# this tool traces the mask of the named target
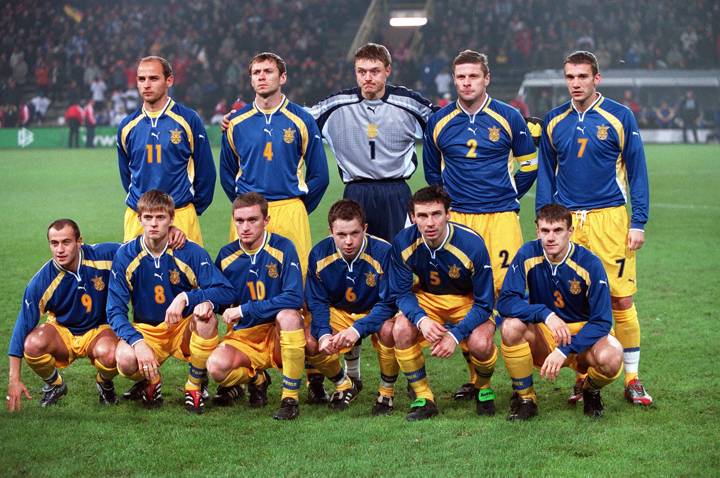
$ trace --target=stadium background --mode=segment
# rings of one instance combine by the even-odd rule
[[[277,51],[289,63],[288,97],[307,105],[338,89],[355,85],[349,54],[357,42],[376,41],[387,44],[394,56],[392,82],[412,87],[441,102],[449,61],[459,49],[472,48],[489,53],[493,75],[490,95],[508,101],[515,100],[526,73],[558,68],[564,54],[579,47],[597,51],[602,67],[628,76],[661,73],[674,78],[663,87],[646,88],[636,82],[630,92],[645,132],[653,128],[653,109],[663,100],[678,109],[688,88],[683,79],[717,77],[720,55],[720,5],[714,1],[428,1],[419,3],[429,14],[428,26],[400,31],[386,25],[395,2],[334,2],[329,0],[245,2],[222,1],[129,1],[112,3],[99,1],[4,1],[1,10],[0,104],[0,192],[3,208],[3,232],[0,236],[0,349],[6,350],[25,284],[49,256],[44,235],[47,224],[60,215],[77,218],[88,242],[119,240],[122,229],[123,193],[119,183],[113,141],[98,133],[95,149],[66,150],[67,128],[57,125],[69,105],[91,98],[91,82],[99,75],[107,86],[97,117],[109,124],[133,102],[135,60],[152,52],[171,58],[180,81],[172,96],[201,112],[213,137],[218,128],[210,125],[218,104],[253,99],[246,72],[247,60],[258,50]],[[244,402],[230,410],[209,409],[204,417],[187,416],[181,409],[183,366],[176,362],[165,365],[168,401],[163,409],[153,414],[126,403],[107,410],[97,407],[90,364],[81,360],[65,372],[71,391],[59,407],[43,411],[36,405],[41,382],[24,366],[23,379],[34,395],[19,414],[0,413],[0,476],[272,475],[516,475],[520,476],[622,474],[677,476],[716,476],[720,467],[720,409],[713,397],[720,384],[714,361],[719,341],[718,318],[720,213],[716,185],[720,179],[720,147],[713,145],[649,145],[646,149],[651,185],[651,208],[648,241],[640,255],[638,306],[643,333],[642,374],[658,403],[647,411],[624,404],[621,384],[612,384],[604,395],[608,415],[594,423],[563,403],[573,376],[566,370],[557,383],[539,382],[541,417],[528,424],[508,424],[503,420],[511,387],[501,364],[494,380],[500,413],[491,420],[478,420],[469,405],[450,401],[450,392],[466,378],[461,358],[429,361],[429,376],[440,398],[441,417],[428,423],[406,424],[401,413],[379,421],[368,416],[378,372],[372,350],[365,345],[362,368],[367,390],[346,414],[334,414],[323,408],[303,406],[298,422],[280,425],[269,418],[273,408],[251,411]],[[214,203],[201,219],[208,249],[213,256],[227,239],[227,203],[218,185]],[[696,119],[706,141],[717,140],[718,85],[695,85],[702,113]],[[325,214],[342,189],[330,154],[331,187],[311,221],[315,242],[326,233]],[[522,202],[524,238],[532,238],[533,192]],[[28,105],[42,91],[51,101],[47,114],[40,121]],[[542,89],[523,98],[532,114],[543,116]],[[7,361],[0,361],[0,385],[7,382]],[[680,115],[669,126],[682,141]],[[414,188],[423,185],[421,169],[413,177]],[[399,392],[397,407],[404,409],[409,401]],[[621,100],[625,87],[609,95]],[[274,383],[269,396],[280,396]]]

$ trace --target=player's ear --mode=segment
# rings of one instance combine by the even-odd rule
[[[82,235],[80,235],[77,240],[78,243],[83,244],[84,241]]]
[[[368,225],[369,224],[365,223],[363,225],[363,233],[367,233],[367,229]]]

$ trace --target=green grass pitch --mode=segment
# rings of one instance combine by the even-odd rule
[[[469,402],[452,402],[450,393],[467,378],[460,354],[449,360],[429,359],[428,372],[442,414],[434,420],[410,424],[403,419],[408,403],[401,377],[394,416],[374,418],[369,414],[378,380],[375,354],[366,341],[362,357],[365,390],[347,412],[334,413],[324,407],[301,405],[301,418],[288,424],[270,419],[279,402],[278,373],[270,390],[271,403],[266,409],[250,410],[245,401],[228,410],[209,406],[204,416],[190,416],[183,411],[181,388],[187,367],[171,359],[164,366],[166,405],[158,411],[145,411],[132,402],[101,409],[93,384],[94,373],[87,360],[80,360],[64,372],[70,390],[59,406],[45,410],[37,405],[42,383],[24,364],[22,377],[34,396],[17,415],[0,410],[0,476],[307,476],[466,476],[475,475],[524,476],[581,476],[596,475],[703,476],[720,474],[720,432],[717,361],[719,348],[720,238],[720,146],[647,146],[652,205],[645,246],[639,255],[639,292],[636,298],[642,329],[641,375],[657,404],[649,409],[633,408],[622,399],[622,382],[605,388],[606,417],[593,421],[564,403],[573,379],[566,369],[555,384],[536,378],[541,415],[529,423],[510,423],[505,420],[511,388],[501,359],[493,379],[499,413],[493,418],[478,418]],[[118,241],[122,234],[123,195],[113,149],[90,150],[0,150],[0,192],[3,213],[0,240],[0,349],[6,351],[25,285],[49,256],[45,235],[47,224],[58,216],[78,219],[86,242]],[[206,246],[213,257],[227,240],[229,205],[218,184],[214,203],[201,219]],[[334,163],[330,165],[331,185],[311,222],[315,242],[327,233],[326,215],[329,205],[340,197],[342,189]],[[532,194],[523,200],[522,222],[526,239],[533,238]],[[7,359],[0,360],[0,385],[7,387]],[[414,188],[424,184],[419,170],[411,181]],[[118,377],[117,390],[123,392],[130,384]]]

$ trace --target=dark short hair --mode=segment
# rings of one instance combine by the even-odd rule
[[[391,56],[389,50],[383,45],[375,43],[368,43],[356,50],[354,59],[356,61],[360,59],[381,61],[385,67],[391,66],[392,62]]]
[[[251,76],[252,74],[252,68],[253,64],[257,62],[270,61],[274,61],[279,71],[279,75],[286,73],[287,69],[286,63],[283,58],[276,54],[271,52],[262,52],[255,55],[251,60],[248,67],[248,71]]]
[[[454,59],[452,63],[452,71],[454,75],[456,65],[465,64],[480,64],[483,72],[486,76],[490,73],[488,60],[487,55],[471,50],[467,49],[460,52]]]
[[[51,229],[60,230],[68,226],[74,231],[75,240],[80,240],[81,234],[78,224],[74,220],[67,218],[60,218],[62,219],[57,219],[50,224],[47,229],[47,236],[49,240],[49,232]]]
[[[410,203],[410,212],[414,214],[414,206],[417,204],[424,204],[438,202],[443,204],[445,212],[448,212],[450,207],[451,201],[450,197],[442,187],[438,185],[432,185],[420,189],[413,194]]]
[[[161,64],[163,71],[163,75],[165,79],[173,75],[173,70],[171,65],[169,61],[163,57],[157,56],[151,55],[153,56],[147,56],[140,59],[139,63],[155,61],[159,62]]]
[[[567,208],[559,204],[549,204],[544,206],[537,212],[537,216],[535,221],[536,225],[542,220],[549,223],[564,222],[569,229],[572,225],[572,212]]]
[[[574,64],[587,64],[591,65],[593,75],[597,75],[599,72],[599,66],[597,58],[592,52],[581,50],[572,53],[566,57],[563,64],[563,68],[567,63]]]
[[[257,205],[260,206],[261,212],[264,218],[268,216],[268,202],[265,197],[261,194],[256,192],[249,192],[237,196],[232,204],[232,209],[233,211],[237,209],[245,207],[249,207]]]
[[[137,203],[137,211],[139,216],[144,212],[158,211],[161,210],[167,212],[169,215],[174,217],[175,209],[175,203],[170,195],[162,191],[155,189],[146,192],[141,195]]]
[[[330,208],[328,215],[328,224],[331,229],[333,224],[336,220],[352,221],[354,219],[358,219],[363,226],[366,222],[365,214],[360,204],[355,201],[348,199],[343,199],[334,203]]]

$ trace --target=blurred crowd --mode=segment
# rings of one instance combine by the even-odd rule
[[[230,0],[127,0],[120,2],[81,0],[66,3],[43,0],[11,0],[0,5],[0,27],[3,31],[0,59],[0,121],[3,127],[43,123],[48,112],[56,108],[54,117],[61,117],[68,106],[90,107],[97,125],[114,125],[140,103],[135,87],[135,64],[140,57],[155,54],[169,58],[176,72],[172,96],[196,109],[207,120],[219,117],[231,108],[236,99],[252,99],[247,63],[256,52],[267,50],[278,52],[288,63],[287,95],[300,104],[311,104],[337,90],[355,85],[351,66],[344,58],[368,6],[367,2],[323,0],[266,0],[262,2],[238,2]],[[720,3],[714,0],[607,0],[601,3],[588,0],[565,2],[554,0],[437,0],[433,20],[423,27],[420,47],[411,53],[408,45],[388,45],[394,56],[394,82],[408,85],[443,103],[453,93],[448,61],[460,50],[470,48],[488,53],[493,73],[520,77],[529,70],[560,67],[562,57],[572,49],[595,50],[602,68],[716,68],[720,62]]]
[[[110,3],[96,0],[72,1],[73,6],[48,0],[11,0],[0,7],[0,28],[3,32],[0,60],[0,120],[4,126],[17,126],[32,122],[41,123],[51,104],[59,102],[64,106],[93,101],[96,124],[116,124],[139,104],[135,83],[136,64],[140,57],[156,54],[169,58],[176,76],[172,96],[190,105],[208,120],[218,110],[230,107],[236,98],[252,98],[247,68],[250,58],[256,53],[267,50],[279,52],[287,62],[289,77],[286,92],[295,100],[301,102],[316,101],[335,89],[351,66],[346,64],[345,55],[365,11],[364,2],[337,2],[333,0],[266,0],[262,2],[237,2],[230,0],[206,0],[191,2],[176,0],[128,0]]]
[[[437,3],[434,19],[422,28],[422,53],[402,67],[403,81],[425,91],[437,93],[440,97],[452,87],[448,74],[449,62],[458,51],[468,48],[488,54],[492,71],[500,75],[523,74],[532,70],[559,69],[565,55],[575,50],[591,50],[597,55],[601,69],[683,69],[716,68],[720,65],[720,2],[713,0],[606,0],[602,2],[579,0],[568,2],[553,0],[487,0],[480,3],[473,0],[445,0]]]

